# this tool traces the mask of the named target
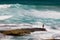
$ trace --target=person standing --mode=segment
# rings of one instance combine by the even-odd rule
[[[43,23],[42,28],[44,28],[44,24]]]

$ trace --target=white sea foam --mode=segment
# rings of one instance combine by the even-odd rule
[[[42,31],[44,32],[40,31],[37,31],[32,33],[32,36],[39,40],[44,39],[60,39],[60,35],[58,34],[60,34],[60,30],[50,28],[52,27],[50,26],[45,26],[47,25],[44,26],[47,31]],[[39,25],[36,25],[37,26],[41,27],[39,26],[41,23]]]
[[[56,29],[54,30],[54,29],[51,29],[51,27],[50,26],[47,26],[45,25],[45,28],[47,31],[43,31],[43,32],[42,31],[36,31],[36,32],[31,33],[31,35],[33,36],[33,38],[35,38],[37,39],[40,40],[40,39],[52,39],[52,38],[60,38],[59,36],[57,37],[55,36],[55,33],[56,35],[60,34],[60,31],[59,30],[57,30]],[[25,25],[25,23],[23,23],[20,25],[20,24],[7,24],[9,26],[9,25],[17,25],[17,27],[0,27],[1,29],[0,30],[11,30],[11,29],[18,29],[21,28],[21,25],[22,25],[22,28],[24,28],[26,25],[30,25],[30,24],[28,24],[26,23],[26,25]],[[34,24],[30,26],[33,26],[33,27],[31,27],[31,28],[37,28],[37,26],[40,28],[41,24],[44,24],[40,22],[36,22],[36,25]],[[2,25],[6,25],[6,24],[2,24]],[[23,26],[24,24],[25,26]],[[33,25],[35,25],[34,27]],[[9,39],[8,37],[7,39]],[[28,26],[30,28],[30,27]],[[39,23],[40,23],[40,24]],[[26,28],[27,28],[27,27]]]
[[[5,16],[0,16],[0,20],[4,20],[12,17],[12,14],[11,16],[9,15],[3,15]]]
[[[17,16],[19,15],[19,17],[21,16],[21,18],[15,18],[15,20],[18,20],[19,19],[20,20],[21,18],[28,17],[25,19],[30,20],[31,18],[34,19],[32,18],[32,15],[33,17],[37,17],[37,18],[52,18],[52,19],[60,19],[60,12],[57,11],[51,11],[51,10],[36,10],[36,9],[25,10],[23,6],[21,9],[17,9],[22,6],[21,5],[19,6],[19,5],[15,5],[16,7],[15,7],[13,9],[12,8],[7,11],[3,9],[4,11],[3,10],[1,14],[4,15],[6,13],[6,14],[12,14],[13,12],[13,11],[15,16],[16,16],[17,13]],[[42,32],[40,33],[40,32],[33,33],[34,37],[37,38],[38,40],[41,40],[39,38],[41,37],[41,38],[51,38],[52,36],[54,37],[53,35],[55,35],[55,34],[58,35],[60,32],[59,30],[57,30],[59,27],[58,28],[56,27],[57,29],[52,29],[51,26],[47,26],[45,25],[45,28],[46,28],[47,32]],[[40,22],[35,22],[34,24],[31,25],[31,24],[25,24],[25,23],[23,23],[19,25],[17,27],[16,24],[13,24],[13,25],[15,25],[16,27],[13,28],[13,27],[10,26],[10,27],[9,26],[8,27],[3,27],[8,25],[2,24],[2,25],[0,25],[0,26],[3,26],[2,28],[0,28],[0,30],[11,30],[11,29],[20,29],[20,28],[24,28],[24,27],[27,28],[28,27],[28,28],[35,28],[35,27],[38,27],[38,28],[42,27],[42,25],[43,23]],[[0,16],[0,20],[5,20],[5,19],[11,18],[12,16]],[[0,5],[0,8],[9,8],[11,5]],[[51,20],[52,23],[49,23],[51,25],[52,23],[57,23],[54,20]],[[28,25],[33,26],[33,27],[28,27]],[[9,24],[9,25],[12,25],[12,24]],[[17,10],[15,10],[16,8]],[[38,36],[37,34],[39,34]],[[11,22],[11,21],[8,21]],[[57,26],[55,25],[55,26]],[[50,32],[52,32],[50,33]],[[54,33],[52,34],[52,33]],[[36,34],[36,36],[35,35]],[[2,40],[4,40],[2,39]],[[17,8],[16,7],[17,7]],[[5,11],[5,12],[4,11]],[[16,11],[16,12],[15,12]],[[30,16],[31,16],[31,17]],[[14,19],[14,18],[13,18]],[[47,21],[47,20],[46,20]],[[48,23],[47,23],[48,24]],[[3,25],[4,25],[4,26]],[[41,34],[42,33],[42,34]],[[8,37],[8,36],[7,37]],[[59,38],[60,38],[60,37]],[[9,39],[8,40],[9,40]]]
[[[48,10],[44,11],[34,10],[30,10],[33,12],[31,12],[34,16],[42,18],[49,18],[60,19],[60,12]]]
[[[5,5],[0,5],[0,9],[3,8],[8,8],[12,5],[8,5],[4,4]]]
[[[40,10],[36,10],[36,9],[25,10],[24,8],[23,5],[15,4],[15,6],[10,4],[9,5],[6,5],[4,4],[4,5],[0,5],[0,8],[7,8],[13,6],[16,7],[16,6],[19,7],[22,6],[21,12],[20,12],[20,10],[17,11],[18,14],[20,14],[20,13],[24,13],[24,15],[28,15],[29,13],[31,15],[33,14],[33,16],[36,16],[36,17],[41,17],[41,18],[55,18],[55,19],[60,19],[60,12],[57,11],[46,10],[44,11],[44,10],[41,10],[41,11]],[[30,7],[26,5],[25,6]],[[17,5],[18,5],[18,6]],[[49,7],[49,6],[48,7]],[[23,12],[24,11],[24,12]]]

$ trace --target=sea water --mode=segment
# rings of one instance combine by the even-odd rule
[[[60,34],[59,34],[60,33],[60,7],[58,6],[51,5],[51,6],[50,5],[23,5],[23,4],[0,4],[0,24],[31,24],[31,26],[27,26],[31,28],[31,26],[33,27],[41,27],[43,23],[44,24],[47,31],[44,32],[44,31],[42,32],[42,31],[37,31],[30,34],[29,35],[25,35],[25,36],[7,36],[7,35],[3,35],[2,33],[1,36],[0,40],[43,40],[43,39],[53,39],[53,38],[58,38],[59,39],[60,38]],[[4,18],[4,17],[1,17],[1,16],[5,16],[6,19],[1,20],[2,18]],[[22,26],[23,28],[25,28],[25,26]],[[9,18],[6,18],[6,17],[9,17]],[[21,26],[18,26],[18,27],[21,27]],[[11,17],[9,17],[10,15]],[[17,25],[16,28],[17,28]],[[2,29],[3,29],[3,28]]]

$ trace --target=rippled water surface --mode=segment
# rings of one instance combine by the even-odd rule
[[[27,24],[27,25],[30,24],[30,26],[27,26],[28,27],[32,28],[32,27],[41,27],[43,23],[45,26],[46,29],[47,29],[47,32],[40,32],[39,30],[38,32],[34,32],[30,34],[25,36],[5,36],[1,34],[2,35],[0,39],[2,40],[6,39],[6,40],[43,40],[44,39],[50,38],[51,39],[51,38],[58,38],[59,39],[60,38],[59,32],[60,33],[60,7],[59,6],[48,6],[48,5],[45,6],[45,5],[0,4],[0,24],[20,24],[23,25],[23,24]],[[17,27],[21,27],[21,26],[16,26],[16,29]],[[26,26],[22,26],[24,29]],[[2,30],[3,28],[1,28]],[[31,26],[33,26],[31,27]],[[5,27],[6,27],[6,26]],[[11,26],[10,26],[11,27]],[[14,28],[13,28],[14,29]]]

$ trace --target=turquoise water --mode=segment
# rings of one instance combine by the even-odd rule
[[[32,5],[60,5],[60,0],[0,0],[0,4],[17,4],[15,3],[21,4]]]
[[[8,24],[8,23],[15,23],[16,24],[18,23],[19,24],[19,23],[30,23],[30,24],[33,24],[34,22],[41,22],[41,23],[44,23],[45,25],[54,26],[57,25],[58,26],[60,24],[60,7],[59,6],[43,6],[43,5],[38,5],[36,6],[36,5],[22,5],[22,4],[3,4],[2,6],[4,5],[6,5],[7,8],[4,8],[2,7],[0,8],[0,16],[4,16],[4,15],[7,15],[8,16],[8,15],[12,15],[12,17],[8,19],[5,20],[0,20],[0,23]],[[10,6],[9,6],[10,5]],[[9,6],[9,7],[8,6]]]
[[[23,23],[27,23],[27,24],[34,24],[38,22],[39,23],[39,22],[43,24],[46,25],[46,28],[51,27],[51,29],[55,29],[53,31],[55,30],[56,31],[57,30],[57,32],[59,32],[58,30],[60,30],[59,28],[60,28],[60,6],[55,6],[55,5],[23,5],[23,4],[18,4],[18,3],[17,4],[0,4],[0,16],[5,16],[6,15],[6,16],[9,16],[9,15],[13,17],[3,20],[0,19],[0,24],[21,24],[22,23],[23,24]],[[33,34],[32,35],[30,34],[31,35],[23,36],[21,37],[21,36],[18,36],[18,37],[7,38],[6,40],[12,40],[13,39],[13,40],[40,40],[40,38],[41,36],[39,36],[40,34],[42,34],[46,36],[45,34],[51,35],[50,34],[55,34],[54,32],[49,34],[48,32],[47,33],[39,33],[37,37],[37,33]],[[5,40],[2,38],[2,40]],[[5,6],[4,5],[5,5]],[[8,37],[8,36],[7,36]],[[38,37],[39,36],[39,37]],[[38,37],[38,38],[37,38]]]

